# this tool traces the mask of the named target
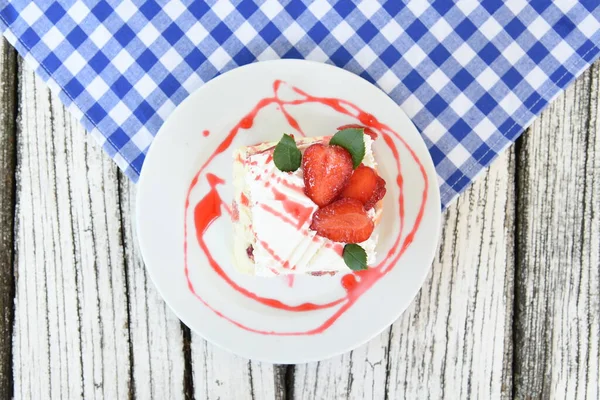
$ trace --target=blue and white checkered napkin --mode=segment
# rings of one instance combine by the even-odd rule
[[[253,61],[280,58],[303,58],[332,63],[364,77],[386,91],[412,119],[422,133],[436,165],[444,207],[502,150],[511,143],[549,102],[598,56],[600,41],[600,0],[489,0],[389,1],[382,4],[373,0],[359,2],[289,1],[222,1],[207,3],[198,1],[64,0],[0,0],[0,26],[7,38],[46,81],[123,170],[136,181],[147,150],[164,120],[186,96],[219,73]]]

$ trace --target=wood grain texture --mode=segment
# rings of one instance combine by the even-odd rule
[[[325,361],[296,365],[294,372],[294,399],[383,399],[385,395],[385,390],[389,336],[389,328],[386,331],[366,344],[350,352]]]
[[[184,382],[183,337],[180,322],[166,306],[149,280],[140,257],[134,230],[134,185],[124,178],[113,163],[27,67],[20,74],[21,93],[18,141],[18,162],[16,268],[19,278],[16,293],[16,317],[14,337],[15,391],[16,398],[140,398],[173,399],[184,398]]]
[[[126,283],[120,229],[119,197],[116,166],[95,147],[89,145],[84,131],[27,67],[18,75],[21,95],[17,137],[18,145],[16,235],[16,271],[18,278],[16,288],[14,350],[15,398],[127,398],[130,388],[131,365],[130,361]]]
[[[432,273],[410,308],[392,328],[388,398],[511,398],[512,330],[514,251],[514,192],[513,188],[514,166],[513,152],[509,150],[499,157],[488,171],[446,211],[439,252],[432,267]]]
[[[443,225],[440,248],[429,277],[413,304],[393,326],[390,341],[388,395],[389,399],[412,398],[483,398],[510,398],[512,391],[512,332],[514,248],[514,192],[513,188],[514,164],[513,152],[509,150],[496,160],[492,167],[447,210]]]
[[[600,233],[600,118],[599,114],[600,64],[596,64],[586,72],[534,122],[518,149],[518,192],[516,298],[515,325],[515,394],[517,398],[545,398],[596,399],[600,397],[600,257],[599,253]]]
[[[322,362],[295,366],[294,396],[299,399],[358,399],[451,398],[509,398],[511,394],[513,266],[514,192],[511,185],[514,174],[513,153],[509,151],[500,157],[478,182],[459,198],[445,214],[440,248],[430,273],[421,291],[411,305],[393,326],[374,340],[348,354]]]
[[[192,333],[192,340],[191,347],[192,353],[193,379],[196,399],[216,400],[221,399],[234,399],[238,400],[251,399],[267,400],[272,399],[280,400],[285,398],[285,383],[284,376],[279,369],[283,368],[272,364],[253,361],[239,357],[212,345],[197,335]]]
[[[13,391],[12,364],[12,337],[14,313],[14,273],[13,269],[14,249],[14,220],[15,198],[14,193],[16,156],[15,147],[16,133],[15,129],[17,93],[17,59],[15,50],[2,38],[0,42],[0,398],[11,398]]]
[[[130,352],[133,362],[132,366],[133,372],[132,377],[135,397],[141,399],[180,399],[185,397],[184,384],[184,347],[182,327],[180,321],[167,306],[160,296],[147,274],[138,248],[135,227],[135,185],[121,173],[119,173],[120,199],[123,233],[123,243],[125,251],[125,268],[127,276],[127,286],[129,305]]]

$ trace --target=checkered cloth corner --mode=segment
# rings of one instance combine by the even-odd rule
[[[5,36],[100,143],[106,151],[133,180],[137,180],[147,150],[164,120],[189,93],[222,72],[260,59],[301,58],[331,63],[353,72],[378,85],[398,103],[419,128],[429,148],[438,173],[443,206],[447,206],[504,148],[511,144],[538,113],[600,54],[600,8],[598,0],[494,0],[358,2],[286,1],[283,5],[276,1],[221,1],[208,3],[197,1],[148,1],[0,0],[0,26]]]

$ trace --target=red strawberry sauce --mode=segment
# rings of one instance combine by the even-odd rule
[[[188,219],[184,217],[184,270],[189,290],[207,307],[217,315],[227,320],[240,328],[260,334],[289,336],[294,335],[312,335],[324,332],[342,315],[371,287],[397,264],[397,262],[412,242],[420,226],[428,197],[429,183],[425,168],[413,150],[399,134],[386,125],[380,122],[372,115],[343,99],[318,97],[312,96],[295,87],[290,87],[303,98],[289,101],[281,100],[278,96],[278,90],[283,82],[278,80],[273,83],[274,95],[260,100],[253,109],[237,123],[192,179],[186,196],[184,216],[188,214],[190,206],[190,194],[201,178],[208,181],[211,190],[194,206],[194,226],[197,242],[214,272],[234,290],[246,297],[266,306],[291,312],[309,312],[338,306],[335,312],[320,325],[310,330],[295,332],[279,332],[258,330],[240,323],[211,306],[195,289],[189,275],[188,254]],[[217,186],[223,184],[225,180],[204,171],[214,158],[228,149],[241,129],[248,129],[253,126],[256,115],[265,107],[276,104],[292,128],[304,135],[297,121],[286,111],[285,106],[299,105],[307,103],[316,103],[352,118],[358,122],[344,127],[364,127],[367,132],[374,137],[381,136],[393,154],[399,174],[396,179],[400,194],[397,200],[399,205],[400,231],[384,260],[377,265],[356,274],[348,273],[341,277],[340,283],[346,294],[337,300],[323,304],[305,303],[297,305],[289,305],[275,299],[260,296],[240,286],[230,278],[212,256],[204,240],[204,234],[214,220],[222,217],[221,208],[227,209],[217,190]],[[409,153],[418,167],[424,181],[424,187],[415,223],[409,227],[405,227],[404,214],[404,189],[399,154],[395,141],[400,142]],[[299,209],[289,203],[284,209],[301,225],[301,221],[308,217],[305,210]],[[409,231],[403,238],[404,228]]]

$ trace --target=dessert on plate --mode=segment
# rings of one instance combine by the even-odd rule
[[[373,232],[382,212],[385,181],[378,175],[372,150],[373,138],[361,128],[346,128],[331,136],[295,138],[284,134],[279,142],[268,142],[237,149],[233,156],[234,199],[232,205],[234,265],[239,272],[260,276],[272,276],[292,274],[333,274],[342,271],[365,269],[375,261],[377,237]]]

